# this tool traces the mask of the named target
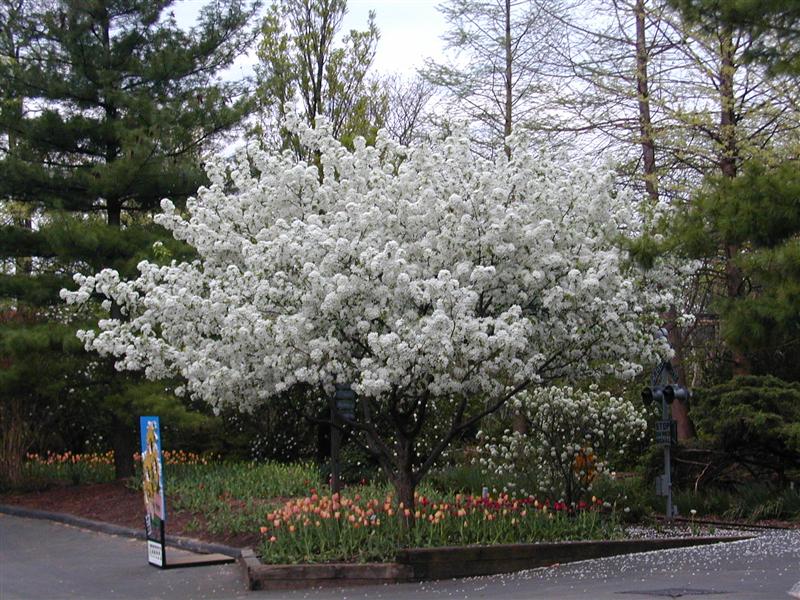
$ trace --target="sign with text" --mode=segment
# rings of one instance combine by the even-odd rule
[[[164,566],[164,555],[166,508],[163,473],[163,462],[159,416],[141,416],[140,421],[140,429],[142,472],[142,485],[145,508],[145,526],[148,543],[148,562],[160,567]],[[161,551],[156,551],[157,546]]]
[[[655,440],[657,444],[666,446],[675,445],[677,438],[677,433],[676,422],[672,420],[664,420],[655,421]]]

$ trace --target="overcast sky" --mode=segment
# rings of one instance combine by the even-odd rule
[[[383,73],[399,73],[410,75],[429,57],[439,58],[442,51],[441,35],[444,31],[445,23],[436,7],[441,0],[347,0],[348,12],[343,25],[343,30],[364,29],[369,11],[374,10],[376,14],[376,22],[381,34],[378,45],[374,68]],[[200,9],[209,0],[179,0],[172,8],[179,23],[187,28],[193,24]],[[242,59],[234,70],[248,74],[252,72],[251,64],[256,60],[252,56],[246,59]]]

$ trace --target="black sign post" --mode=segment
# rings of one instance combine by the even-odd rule
[[[331,478],[330,483],[331,493],[337,493],[341,491],[340,462],[341,428],[344,423],[353,423],[355,419],[355,407],[356,395],[349,384],[336,384],[334,396],[330,400],[331,424]]]
[[[664,457],[664,473],[656,479],[656,491],[657,495],[666,497],[666,519],[671,521],[677,512],[672,499],[671,462],[671,451],[673,446],[677,444],[677,424],[671,417],[671,405],[675,399],[686,400],[692,395],[689,390],[672,382],[676,380],[675,373],[670,361],[664,361],[655,370],[652,377],[651,386],[643,389],[641,395],[644,404],[652,403],[661,404],[661,419],[655,423],[655,442],[663,447]]]

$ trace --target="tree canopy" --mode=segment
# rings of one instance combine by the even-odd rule
[[[149,377],[183,376],[187,392],[220,407],[229,403],[247,409],[282,393],[295,393],[309,407],[333,393],[335,383],[351,384],[360,397],[357,428],[408,506],[413,503],[413,489],[450,441],[521,390],[544,381],[602,373],[631,378],[666,349],[654,336],[657,311],[672,299],[671,290],[651,280],[628,260],[615,243],[620,235],[636,235],[636,212],[605,170],[547,158],[524,150],[527,141],[516,140],[514,161],[476,158],[464,134],[407,149],[380,135],[374,148],[357,139],[353,152],[334,139],[327,124],[313,130],[295,117],[288,126],[320,161],[322,179],[317,166],[294,160],[288,153],[242,152],[228,184],[222,164],[209,169],[211,184],[187,204],[187,219],[167,200],[157,221],[196,249],[198,260],[162,266],[144,261],[137,279],[125,280],[113,270],[75,277],[80,289],[61,295],[74,304],[99,293],[120,305],[127,319],[102,319],[99,330],[80,333],[88,349],[116,356],[118,369],[144,370]],[[424,447],[420,435],[436,427],[433,445]]]

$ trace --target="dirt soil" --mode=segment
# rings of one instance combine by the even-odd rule
[[[142,493],[127,487],[123,480],[110,483],[72,486],[63,485],[52,487],[43,491],[20,494],[0,494],[0,504],[16,505],[34,509],[68,514],[136,529],[144,530],[144,504]],[[234,536],[210,533],[204,526],[203,518],[199,515],[185,511],[176,511],[171,505],[169,496],[167,496],[167,510],[166,531],[167,535],[177,535],[210,542],[216,542],[235,547],[253,547],[259,545],[260,537],[257,532],[252,535],[240,535]],[[193,522],[194,527],[186,527]]]

